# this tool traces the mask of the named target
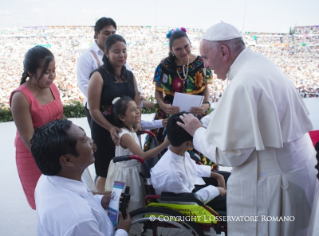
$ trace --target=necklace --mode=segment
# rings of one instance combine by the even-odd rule
[[[181,77],[178,71],[178,70],[177,68],[177,73],[179,77],[182,81],[185,81],[186,80],[188,76],[189,62],[189,56],[188,58],[186,72],[186,76],[184,70],[184,65],[183,68],[184,76],[186,77],[183,78]]]

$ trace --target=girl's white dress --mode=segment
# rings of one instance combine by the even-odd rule
[[[139,174],[142,170],[142,166],[140,162],[136,160],[131,160],[114,163],[112,159],[109,166],[108,171],[105,188],[106,191],[111,191],[114,185],[114,181],[118,181],[125,182],[126,186],[130,186],[130,201],[128,209],[129,212],[139,208],[144,207],[144,199],[146,195],[145,192],[143,181]],[[132,155],[134,154],[128,149],[125,149],[120,146],[116,146],[115,156]],[[125,134],[131,135],[136,143],[140,146],[138,137],[135,132],[133,133],[129,131],[129,130],[125,128],[121,128],[122,132],[118,134],[120,138]]]

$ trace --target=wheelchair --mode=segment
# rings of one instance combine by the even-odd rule
[[[160,195],[156,195],[154,189],[151,184],[150,177],[150,170],[147,162],[138,156],[134,155],[129,155],[125,156],[120,156],[112,158],[114,162],[125,161],[135,159],[139,161],[142,165],[143,173],[140,174],[144,182],[146,192],[145,203],[145,207],[130,212],[132,224],[129,235],[144,236],[150,235],[154,236],[189,235],[195,235],[200,236],[221,234],[222,231],[227,236],[227,225],[226,221],[222,221],[223,217],[226,216],[226,212],[218,211],[218,212],[205,205],[199,195],[195,193],[187,193],[177,194],[166,192],[164,192]]]

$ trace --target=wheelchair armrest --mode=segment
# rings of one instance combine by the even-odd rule
[[[204,206],[204,202],[203,201],[199,195],[195,193],[183,193],[177,194],[169,192],[162,192],[161,195],[161,200],[164,201],[170,201],[187,202],[194,202],[201,206]]]

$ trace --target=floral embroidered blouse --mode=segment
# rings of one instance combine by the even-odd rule
[[[187,79],[183,82],[180,78],[185,78],[186,72],[186,66],[177,66],[177,69],[173,69],[172,64],[165,58],[157,67],[155,71],[154,80],[157,90],[164,93],[165,95],[169,95],[174,96],[175,92],[190,94],[201,94],[204,90],[207,84],[211,83],[212,75],[212,71],[208,68],[204,68],[204,64],[202,58],[199,55],[193,62],[189,64],[188,73]],[[177,73],[177,70],[181,76],[179,77]]]

